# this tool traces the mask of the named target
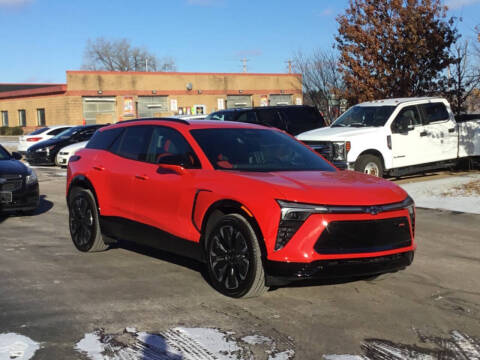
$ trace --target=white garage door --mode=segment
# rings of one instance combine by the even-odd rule
[[[115,97],[83,97],[83,116],[85,120],[86,124],[107,123],[111,123],[115,122],[116,116],[115,117],[116,112],[115,110],[116,102]]]
[[[227,97],[227,108],[241,108],[252,107],[252,100],[250,95],[230,95],[228,96]]]

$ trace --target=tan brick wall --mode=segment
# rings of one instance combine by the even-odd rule
[[[226,100],[228,95],[252,95],[253,106],[260,106],[261,97],[279,93],[292,94],[292,103],[295,104],[297,98],[302,100],[302,89],[301,76],[294,74],[231,74],[189,73],[125,73],[103,72],[67,72],[67,90],[66,94],[0,99],[0,111],[8,111],[9,117],[9,126],[18,126],[19,122],[18,109],[26,110],[26,132],[37,126],[37,109],[45,108],[46,125],[58,125],[65,124],[80,125],[83,121],[83,96],[114,96],[116,100],[116,113],[113,118],[109,116],[98,118],[96,122],[113,122],[133,118],[124,116],[124,96],[133,96],[136,103],[139,96],[168,96],[168,105],[170,109],[172,99],[177,100],[178,107],[189,108],[195,105],[206,105],[206,114],[218,109],[218,99]],[[192,84],[192,90],[186,90],[187,82]],[[160,115],[172,115],[177,112],[169,111]]]
[[[24,132],[30,131],[38,126],[37,115],[37,109],[41,108],[45,109],[45,117],[47,125],[81,124],[82,118],[82,100],[80,96],[67,96],[60,94],[61,95],[47,96],[29,97],[13,99],[0,99],[0,111],[8,111],[9,123],[9,127],[19,126],[19,115],[18,110],[25,110],[26,114],[26,128]]]

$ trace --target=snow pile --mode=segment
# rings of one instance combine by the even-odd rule
[[[407,191],[414,200],[417,207],[429,208],[471,213],[480,214],[480,193],[476,190],[480,188],[480,174],[467,174],[469,175],[455,176],[441,179],[410,183],[400,184],[401,187]]]
[[[32,359],[36,351],[40,348],[39,344],[29,338],[25,336],[13,333],[2,333],[0,336],[0,360],[9,360],[13,359],[20,360],[27,360]]]

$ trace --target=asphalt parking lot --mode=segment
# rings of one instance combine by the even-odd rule
[[[294,285],[271,290],[260,298],[241,300],[227,298],[214,291],[206,281],[201,264],[159,252],[124,244],[102,253],[84,254],[75,250],[69,236],[66,204],[64,199],[66,171],[58,168],[38,168],[42,201],[39,209],[34,216],[0,217],[0,333],[17,333],[41,344],[34,359],[91,359],[75,348],[85,335],[93,332],[121,347],[131,346],[130,332],[156,334],[172,344],[172,328],[214,329],[238,346],[229,358],[282,359],[341,359],[337,355],[366,355],[370,358],[416,358],[422,355],[447,358],[473,358],[480,355],[480,273],[480,215],[418,209],[417,214],[417,234],[418,248],[413,265],[403,271],[374,279]],[[195,341],[189,336],[176,341],[187,348],[202,349],[202,339]],[[217,359],[208,351],[202,355],[189,355],[185,359]],[[135,357],[139,359],[181,359],[163,353],[162,357]],[[386,352],[392,356],[375,357]]]

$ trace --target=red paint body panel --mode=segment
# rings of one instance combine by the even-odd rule
[[[214,169],[192,136],[189,130],[221,127],[236,128],[264,128],[256,125],[210,121],[190,121],[190,125],[169,121],[145,120],[120,123],[98,130],[103,131],[116,127],[139,125],[159,125],[173,128],[180,132],[191,146],[201,163],[201,169],[186,170],[184,174],[169,172],[157,172],[159,165],[126,159],[107,151],[85,148],[76,153],[81,159],[68,164],[67,194],[72,180],[79,175],[86,177],[95,189],[101,215],[121,217],[155,227],[181,238],[199,243],[201,236],[200,231],[206,214],[212,205],[223,200],[234,201],[246,207],[253,216],[261,231],[265,245],[267,259],[274,261],[308,263],[318,260],[374,257],[415,250],[416,246],[411,228],[412,242],[411,246],[388,251],[322,255],[315,252],[314,245],[328,222],[343,220],[372,220],[407,216],[412,227],[407,209],[380,213],[376,215],[366,214],[311,214],[283,249],[275,251],[275,245],[280,219],[280,207],[276,200],[282,200],[319,205],[356,206],[382,205],[402,202],[407,196],[406,191],[389,181],[350,171],[323,172],[319,171],[263,172],[245,172]]]

